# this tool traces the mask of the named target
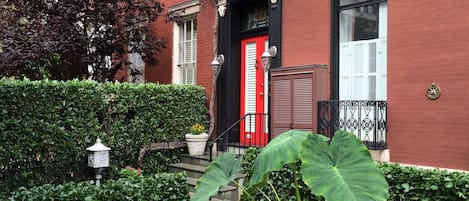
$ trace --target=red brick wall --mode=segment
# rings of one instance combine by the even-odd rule
[[[156,55],[157,63],[153,65],[146,64],[145,71],[145,82],[152,82],[164,84],[168,84],[172,82],[172,53],[173,49],[172,45],[173,41],[173,22],[165,22],[165,15],[171,6],[184,1],[181,0],[163,0],[159,1],[164,5],[164,10],[161,16],[157,20],[157,21],[149,25],[151,34],[155,35],[156,37],[161,38],[166,42],[167,48],[161,49],[163,50]]]
[[[330,21],[331,17],[330,12],[330,1],[318,0],[309,0],[307,1],[284,1],[282,15],[283,19],[282,46],[282,66],[297,66],[311,64],[330,64]]]
[[[200,0],[200,11],[197,15],[197,78],[196,82],[197,84],[205,87],[209,98],[210,96],[212,81],[212,73],[210,64],[214,56],[213,47],[213,43],[215,15],[215,10],[212,4],[211,0]],[[172,68],[173,36],[173,22],[168,23],[164,22],[164,17],[160,17],[160,19],[151,25],[152,30],[158,37],[163,37],[169,46],[157,55],[158,63],[153,66],[147,66],[145,74],[145,78],[147,82],[171,83],[172,79]],[[160,2],[164,3],[166,11],[172,6],[185,1],[178,0],[163,0]]]
[[[206,88],[207,95],[210,99],[212,83],[213,76],[211,68],[211,63],[214,57],[213,39],[214,35],[215,27],[215,13],[216,11],[213,5],[211,0],[200,0],[201,4],[200,11],[197,16],[197,78],[196,83]]]
[[[396,0],[388,2],[388,136],[391,160],[395,162],[469,170],[469,11],[469,1],[452,0],[446,1],[437,1],[429,0],[413,1]],[[439,85],[442,91],[441,97],[434,101],[427,99],[425,92],[432,82]]]

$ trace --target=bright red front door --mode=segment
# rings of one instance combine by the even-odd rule
[[[267,74],[263,69],[260,57],[268,45],[268,39],[267,35],[255,37],[241,40],[241,78],[240,113],[241,117],[247,115],[244,121],[241,122],[240,142],[244,145],[263,145],[267,144],[268,140],[267,116],[265,115],[267,112],[268,87],[267,82]]]

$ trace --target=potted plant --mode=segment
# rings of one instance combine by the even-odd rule
[[[205,131],[205,127],[202,125],[198,123],[195,124],[190,127],[190,133],[186,134],[185,136],[190,156],[204,155],[207,139],[208,141],[208,135]]]

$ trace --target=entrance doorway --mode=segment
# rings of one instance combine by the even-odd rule
[[[268,143],[268,121],[267,117],[268,109],[268,73],[263,69],[260,57],[267,48],[268,46],[268,35],[263,35],[241,40],[241,58],[240,109],[240,116],[246,118],[240,124],[240,139],[241,145],[247,145],[251,146],[256,145],[262,146]]]

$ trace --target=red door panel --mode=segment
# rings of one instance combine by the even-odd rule
[[[264,115],[267,111],[266,98],[267,98],[265,82],[265,73],[259,58],[265,50],[265,48],[268,38],[266,35],[241,40],[241,47],[242,51],[241,54],[241,75],[240,116],[243,117],[247,114],[253,114],[246,117],[245,121],[241,121],[240,134],[240,142],[244,145],[265,145],[268,141],[268,135],[266,126],[267,122],[266,116]]]

